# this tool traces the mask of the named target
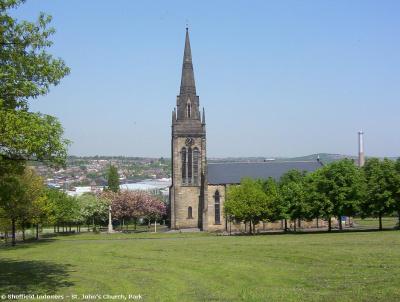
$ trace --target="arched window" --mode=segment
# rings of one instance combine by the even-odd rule
[[[188,219],[192,219],[193,218],[192,215],[192,207],[189,206],[188,209]]]
[[[190,146],[188,149],[188,161],[187,165],[188,167],[187,172],[188,170],[187,177],[188,183],[192,183],[192,149]]]
[[[218,190],[216,190],[214,197],[215,201],[215,205],[214,203],[215,209],[215,224],[220,224],[220,194]]]
[[[188,100],[187,105],[187,117],[190,118],[191,118],[191,104],[190,100]]]
[[[187,176],[186,170],[187,166],[186,161],[187,154],[186,153],[186,148],[184,147],[181,152],[181,156],[182,168],[181,166],[182,172],[182,182],[185,183],[186,183],[186,174]]]
[[[199,150],[196,146],[193,151],[193,183],[197,185],[198,183],[199,175]]]

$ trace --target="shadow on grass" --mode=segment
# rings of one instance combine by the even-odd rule
[[[57,292],[60,287],[70,287],[74,283],[67,281],[68,275],[68,266],[41,261],[24,261],[5,259],[0,259],[0,293],[9,294],[34,293],[35,294],[53,294]]]
[[[56,237],[66,237],[74,235],[81,234],[82,233],[66,232],[62,232],[58,233],[53,233],[41,234],[39,240],[35,240],[37,239],[33,237],[28,238],[24,240],[17,238],[16,245],[12,246],[11,242],[11,238],[8,238],[7,244],[4,240],[0,243],[0,249],[9,248],[14,248],[12,249],[21,248],[25,248],[30,246],[33,244],[43,244],[52,242],[56,240]]]
[[[397,231],[400,229],[396,228],[384,228],[380,230],[376,228],[363,228],[345,229],[341,230],[337,229],[332,229],[330,232],[326,229],[321,228],[321,229],[300,230],[296,231],[290,230],[286,231],[286,232],[282,230],[266,232],[262,232],[253,234],[245,233],[235,233],[237,234],[232,233],[231,236],[261,236],[265,235],[269,236],[274,235],[290,235],[319,234],[323,234],[346,233],[355,233],[378,232],[382,232]]]
[[[48,244],[54,241],[55,241],[55,239],[49,238],[47,239],[43,239],[37,240],[33,239],[29,239],[25,241],[17,241],[16,245],[14,247],[9,240],[7,243],[0,243],[0,250],[10,250],[21,249],[31,247],[37,245],[41,245]]]

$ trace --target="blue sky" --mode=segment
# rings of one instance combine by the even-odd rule
[[[297,156],[320,152],[357,154],[357,131],[363,129],[365,133],[365,151],[368,156],[400,156],[399,119],[400,101],[400,1],[170,1],[30,0],[12,13],[20,19],[34,19],[41,10],[51,14],[56,32],[51,52],[64,59],[72,73],[46,96],[31,102],[31,109],[58,116],[65,129],[65,136],[71,140],[70,154],[81,155],[170,156],[170,131],[171,115],[179,89],[186,21],[189,26],[197,89],[201,104],[206,109],[208,157],[243,156]]]

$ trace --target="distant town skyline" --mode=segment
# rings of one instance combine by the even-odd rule
[[[196,84],[201,106],[205,108],[207,127],[207,153],[209,157],[295,157],[318,153],[330,153],[356,156],[358,151],[357,139],[358,131],[364,130],[365,156],[398,156],[400,148],[398,123],[400,108],[400,21],[398,17],[400,1],[301,1],[271,2],[259,1],[241,2],[219,1],[186,2],[171,1],[137,2],[124,0],[113,2],[72,0],[67,2],[44,0],[28,1],[13,13],[20,19],[35,19],[41,11],[51,14],[56,32],[51,52],[64,59],[72,73],[47,95],[31,102],[32,110],[58,116],[65,129],[65,137],[73,141],[69,153],[73,155],[114,155],[156,157],[170,157],[171,115],[179,90],[186,22],[189,24]]]

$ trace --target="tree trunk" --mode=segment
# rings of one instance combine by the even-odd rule
[[[300,230],[301,227],[301,219],[298,219],[298,226]]]
[[[382,230],[383,229],[382,224],[382,216],[383,215],[379,214],[379,230]]]
[[[137,226],[137,220],[135,217],[134,222],[134,229],[136,232]]]
[[[331,232],[332,229],[331,224],[331,217],[328,217],[328,232]]]
[[[256,232],[255,228],[256,224],[254,222],[253,225],[253,234],[257,233]]]
[[[39,223],[37,223],[36,226],[36,235],[35,239],[38,240],[39,240]]]
[[[339,223],[339,230],[342,230],[343,229],[341,216],[338,217]]]
[[[22,224],[22,238],[24,242],[25,240],[25,227],[23,222]]]
[[[317,216],[316,221],[316,227],[319,228],[319,220]]]
[[[294,219],[294,225],[293,223],[294,227],[294,232],[298,231],[297,230],[296,219]]]
[[[250,219],[249,226],[249,233],[251,236],[252,232],[252,222]]]
[[[92,232],[94,232],[95,223],[94,222],[94,216],[92,219]]]
[[[287,220],[285,217],[284,222],[284,231],[287,232],[288,230],[287,224]]]
[[[54,233],[56,233],[56,225],[54,225],[53,228]]]
[[[12,246],[15,246],[16,244],[16,225],[15,225],[16,223],[14,217],[12,220]]]

